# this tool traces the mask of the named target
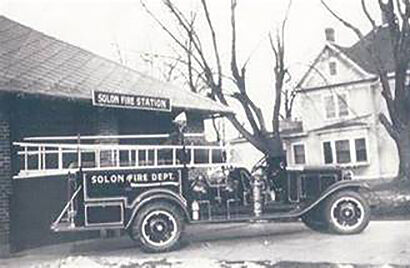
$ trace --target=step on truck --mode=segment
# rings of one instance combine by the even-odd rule
[[[369,205],[361,193],[368,188],[365,184],[352,179],[352,173],[336,167],[320,167],[284,168],[274,173],[266,171],[266,160],[262,159],[252,171],[237,166],[229,161],[229,151],[227,147],[218,145],[166,144],[132,144],[86,143],[87,139],[110,140],[137,138],[167,138],[167,135],[135,135],[137,136],[80,137],[59,137],[55,139],[45,138],[29,138],[14,144],[19,147],[18,155],[22,161],[22,167],[18,176],[24,177],[37,176],[49,176],[55,174],[67,174],[68,194],[67,203],[51,226],[52,231],[59,232],[116,229],[125,230],[129,235],[146,252],[160,252],[172,250],[178,247],[186,224],[200,224],[238,222],[267,222],[281,220],[299,219],[313,230],[331,232],[344,235],[361,233],[369,223],[370,215]],[[28,164],[33,154],[38,162],[35,167]],[[55,163],[51,168],[47,160],[50,155],[54,155]]]

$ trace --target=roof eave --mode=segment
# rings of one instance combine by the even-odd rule
[[[90,95],[90,97],[80,96],[61,95],[52,94],[40,93],[35,93],[26,91],[19,89],[10,89],[10,87],[0,86],[0,92],[6,94],[22,97],[28,96],[36,98],[51,100],[68,100],[72,102],[87,103],[92,104],[92,99]],[[234,111],[227,107],[219,107],[215,109],[207,108],[194,108],[182,106],[174,106],[173,109],[192,111],[203,113],[212,114],[219,114],[223,115],[234,114]]]

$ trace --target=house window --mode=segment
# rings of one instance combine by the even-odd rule
[[[358,162],[366,162],[367,160],[367,156],[366,143],[364,138],[359,138],[361,139],[355,139],[356,160]]]
[[[324,142],[323,144],[324,158],[325,164],[329,164],[333,163],[333,157],[331,143],[329,142]]]
[[[337,62],[329,62],[329,71],[330,75],[335,75],[337,74],[336,63]]]
[[[350,151],[350,145],[349,140],[340,140],[335,142],[336,158],[336,162],[339,163],[349,163],[351,162]]]
[[[333,96],[326,96],[325,98],[325,102],[326,118],[334,118],[336,115],[336,108]]]
[[[297,164],[304,164],[306,163],[305,152],[305,148],[303,144],[299,144],[297,145],[293,145],[294,159],[294,163]]]
[[[344,117],[349,115],[349,110],[347,102],[348,102],[347,97],[347,93],[340,93],[342,94],[338,94],[328,95],[324,97],[325,108],[326,118],[330,119],[333,118],[340,117]]]
[[[358,138],[356,139],[349,139],[323,142],[323,146],[324,162],[326,164],[339,164],[356,163],[360,163],[367,162],[367,157],[366,138]]]

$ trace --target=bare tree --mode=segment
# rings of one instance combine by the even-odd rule
[[[372,30],[368,46],[368,50],[376,70],[382,89],[381,93],[386,103],[389,117],[382,113],[379,114],[379,120],[393,139],[397,147],[399,155],[399,168],[398,177],[410,180],[410,86],[408,77],[408,73],[410,58],[410,0],[378,0],[378,5],[384,18],[385,25],[377,25],[368,10],[365,0],[361,0],[361,4],[364,15],[368,20],[372,26]],[[387,27],[389,32],[392,49],[392,57],[394,61],[394,86],[389,83],[390,78],[386,67],[379,56],[380,49],[387,49],[378,47],[374,38],[377,32],[382,27]],[[354,32],[360,40],[366,41],[365,36],[359,28],[350,23],[340,16],[326,4],[325,0],[321,0],[324,7],[338,20],[345,26]]]
[[[280,116],[284,119],[289,120],[293,119],[292,118],[292,114],[294,101],[297,95],[297,90],[288,88],[282,91],[282,92],[284,100],[284,115]]]
[[[186,53],[188,81],[193,81],[195,77],[203,82],[209,89],[209,97],[229,107],[228,99],[232,98],[239,102],[244,112],[247,124],[242,124],[235,115],[231,114],[226,116],[240,134],[270,159],[276,159],[283,156],[282,145],[279,133],[279,116],[282,90],[287,72],[285,64],[285,28],[291,1],[281,26],[277,31],[275,37],[269,36],[270,43],[273,53],[275,83],[273,87],[275,94],[272,125],[273,135],[268,132],[262,111],[249,96],[246,81],[246,70],[249,59],[240,65],[237,58],[237,40],[236,17],[237,0],[231,0],[230,7],[231,15],[230,19],[231,33],[230,66],[230,75],[224,75],[214,24],[206,0],[200,0],[201,6],[201,13],[208,29],[210,46],[212,48],[211,52],[204,50],[204,39],[201,39],[195,27],[197,13],[188,18],[175,4],[172,0],[161,0],[176,22],[177,33],[173,32],[170,27],[166,25],[160,20],[142,3],[147,11],[182,51]],[[236,90],[232,93],[226,93],[224,81],[233,82]],[[195,84],[190,83],[191,91]],[[182,38],[178,33],[183,33]]]

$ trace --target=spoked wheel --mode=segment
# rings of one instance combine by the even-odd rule
[[[141,245],[143,250],[149,252],[160,252],[172,250],[177,247],[184,227],[183,217],[178,208],[168,203],[158,202],[146,206],[137,214],[130,231],[131,238],[137,241]]]
[[[328,224],[331,231],[340,234],[354,234],[362,232],[367,226],[369,222],[370,218],[370,209],[368,204],[362,196],[356,192],[350,191],[343,191],[335,194],[328,199],[325,205],[325,218]]]

